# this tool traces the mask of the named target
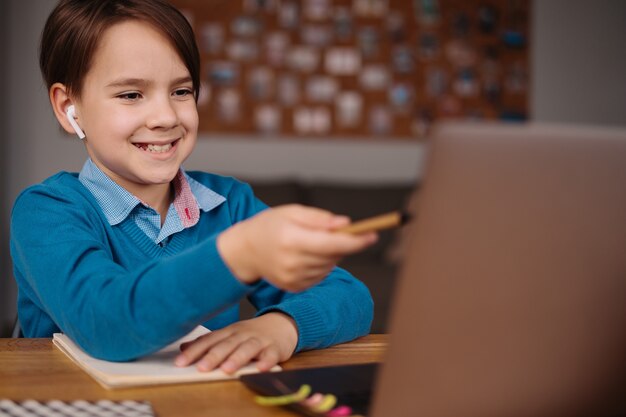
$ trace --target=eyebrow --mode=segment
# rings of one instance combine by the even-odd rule
[[[106,85],[106,87],[111,88],[115,88],[132,86],[145,87],[153,83],[149,80],[138,78],[121,78],[113,81]],[[192,82],[192,78],[189,76],[183,76],[173,80],[172,85],[177,85]]]

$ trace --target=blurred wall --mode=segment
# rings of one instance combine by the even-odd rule
[[[624,43],[626,39],[626,0],[534,0],[533,5],[533,37],[531,41],[532,75],[531,113],[533,120],[626,126],[626,55]]]
[[[562,122],[626,126],[626,59],[623,42],[626,37],[626,2],[621,0],[538,0],[533,3],[531,54],[531,115],[535,121]],[[0,157],[2,203],[0,223],[2,238],[0,246],[0,331],[9,327],[15,314],[15,290],[8,253],[8,217],[13,200],[20,190],[60,170],[79,171],[86,155],[78,139],[62,134],[49,107],[46,91],[39,73],[37,61],[37,45],[41,29],[54,2],[49,0],[2,0],[0,4],[0,56],[2,64],[0,78],[3,88],[0,117],[1,126]],[[376,143],[350,141],[280,140],[214,137],[199,141],[197,148],[186,164],[187,169],[202,169],[247,179],[268,180],[287,177],[313,181],[381,183],[413,181],[420,176],[424,153],[423,145],[402,142]]]
[[[8,214],[7,209],[8,205],[8,193],[7,189],[8,183],[7,177],[8,165],[7,161],[8,139],[6,135],[7,113],[8,95],[3,93],[0,97],[0,195],[2,198],[0,200],[0,337],[5,334],[5,326],[8,326],[8,322],[5,318],[10,317],[12,309],[13,302],[10,297],[15,297],[12,291],[11,278],[8,267],[10,264],[8,250]],[[8,8],[6,2],[0,2],[0,62],[7,63],[8,27],[7,29],[8,13]],[[7,74],[7,65],[3,64],[0,67],[0,81],[6,86]]]

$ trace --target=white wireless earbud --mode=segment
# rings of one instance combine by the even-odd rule
[[[75,119],[75,107],[74,105],[70,105],[66,110],[66,115],[69,122],[81,140],[85,138],[85,134],[84,133],[77,123]]]

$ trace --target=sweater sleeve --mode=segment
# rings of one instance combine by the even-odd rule
[[[373,301],[368,289],[364,284],[342,268],[336,267],[324,280],[315,286],[298,293],[289,293],[278,290],[266,282],[262,283],[249,297],[252,303],[259,309],[258,315],[271,311],[280,311],[292,317],[298,328],[299,336],[296,351],[328,347],[335,344],[349,341],[369,333],[373,317]]]
[[[304,291],[296,293],[285,292],[264,281],[260,282],[248,297],[257,310],[259,315],[272,311],[280,311],[292,317],[297,324],[299,336],[296,351],[326,347],[351,340],[369,333],[373,317],[373,301],[367,286],[344,269],[336,267],[324,280],[317,285]],[[240,195],[240,209],[232,216],[247,218],[268,207],[256,198],[249,186],[245,185]],[[241,211],[242,207],[249,211]]]
[[[52,192],[44,186],[37,186],[26,191],[17,200],[12,211],[11,244],[15,275],[21,293],[21,299],[27,298],[26,311],[32,313],[30,326],[35,329],[45,326],[44,321],[51,320],[89,354],[98,358],[117,361],[130,360],[155,351],[181,337],[213,315],[238,302],[252,288],[241,283],[231,273],[220,257],[216,244],[216,236],[209,236],[174,256],[154,259],[134,270],[127,270],[115,261],[96,210],[83,202],[85,198],[69,187],[64,190]],[[42,336],[35,330],[29,336]]]
[[[367,286],[343,269],[336,267],[321,283],[304,291],[296,293],[286,292],[275,287],[266,281],[261,281],[248,297],[257,310],[259,315],[272,311],[280,311],[292,317],[298,328],[298,343],[295,351],[322,348],[348,341],[369,333],[373,317],[373,301]],[[252,216],[268,207],[264,203],[257,199],[248,184],[242,184],[237,190],[237,197],[229,200],[238,202],[231,207],[231,215],[236,222]]]

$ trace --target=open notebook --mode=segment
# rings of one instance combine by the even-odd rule
[[[232,375],[227,374],[219,370],[208,372],[199,372],[193,365],[183,368],[176,367],[173,360],[179,352],[179,347],[181,343],[192,340],[211,331],[203,327],[199,326],[184,337],[155,353],[131,362],[111,362],[94,358],[88,355],[64,334],[57,333],[53,334],[53,343],[72,360],[104,387],[108,389],[161,384],[172,384],[190,382],[213,381],[238,378],[240,375],[259,372],[254,364],[249,365]],[[275,366],[271,371],[277,371],[282,368]]]

